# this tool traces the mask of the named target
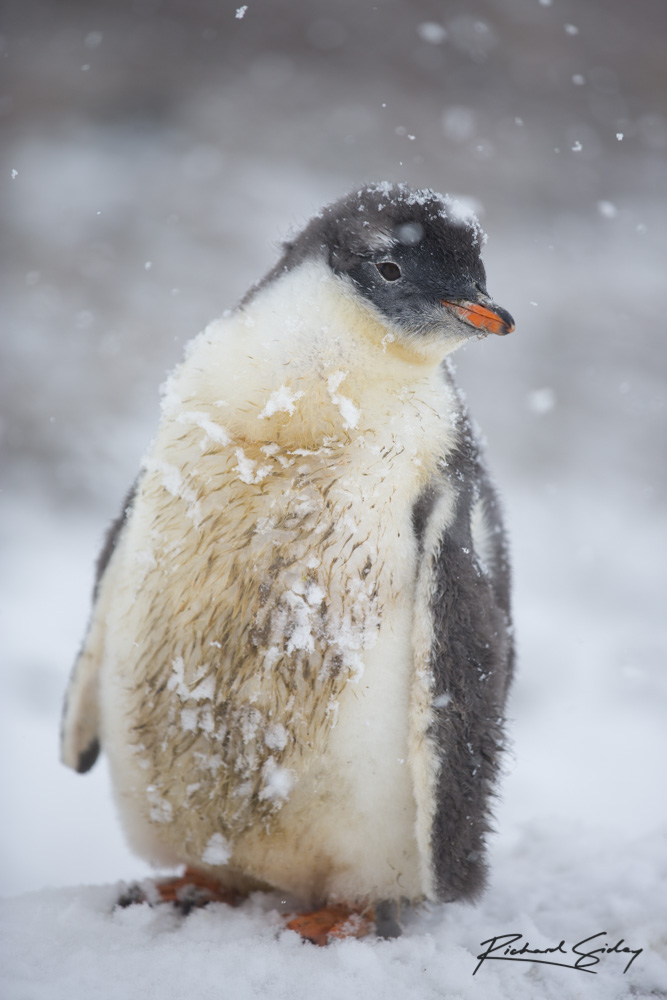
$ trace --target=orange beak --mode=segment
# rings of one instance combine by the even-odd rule
[[[505,335],[515,330],[515,324],[509,313],[499,307],[489,308],[481,304],[468,301],[452,301],[442,300],[442,304],[464,322],[484,332]]]

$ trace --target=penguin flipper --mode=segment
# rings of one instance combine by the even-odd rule
[[[421,622],[422,661],[427,665],[428,683],[424,686],[421,731],[429,750],[428,790],[422,800],[421,845],[427,864],[432,897],[442,901],[475,900],[484,888],[487,874],[485,838],[491,827],[490,807],[504,747],[503,722],[505,700],[513,666],[513,647],[509,603],[509,568],[498,503],[468,426],[454,454],[449,455],[440,482],[434,482],[414,517],[422,554],[418,592],[417,623]],[[481,558],[476,525],[481,502],[488,525],[487,550]]]
[[[97,561],[92,614],[88,630],[81,650],[74,664],[65,699],[61,731],[61,761],[79,773],[84,773],[91,769],[96,761],[100,750],[98,688],[98,675],[102,657],[104,641],[104,628],[99,599],[101,582],[117,545],[135,498],[137,485],[135,481],[125,500],[120,514],[112,523],[106,535],[104,544]]]
[[[93,632],[98,631],[93,627],[89,632],[83,647],[75,663],[66,695],[61,732],[61,760],[67,766],[80,773],[84,773],[91,769],[98,757],[100,748],[99,731],[99,710],[97,696],[98,668],[99,667],[98,644],[91,641]]]

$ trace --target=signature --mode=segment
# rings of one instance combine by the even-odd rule
[[[601,962],[601,956],[615,954],[632,955],[623,970],[624,975],[643,949],[633,949],[625,945],[623,937],[611,946],[607,941],[601,942],[599,938],[607,938],[607,932],[601,931],[580,941],[568,948],[563,939],[558,945],[544,948],[531,948],[528,942],[518,945],[523,940],[523,934],[513,933],[495,936],[480,943],[482,947],[488,945],[485,951],[477,955],[478,963],[473,972],[474,976],[484,962],[488,960],[532,962],[569,968],[588,973],[596,974],[594,967]],[[563,956],[571,961],[560,961],[544,957],[534,956]],[[576,956],[576,961],[571,959]]]

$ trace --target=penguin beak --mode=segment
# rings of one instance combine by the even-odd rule
[[[442,304],[460,320],[482,332],[506,335],[515,329],[514,320],[508,312],[495,304],[491,300],[487,300],[483,303],[466,300],[441,300]]]

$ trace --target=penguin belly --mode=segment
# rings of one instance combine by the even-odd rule
[[[232,442],[218,448],[211,467],[199,453],[191,466],[161,446],[147,463],[128,528],[105,576],[99,602],[106,619],[107,644],[101,673],[102,737],[109,758],[119,811],[132,846],[155,864],[183,863],[211,870],[222,882],[247,877],[312,902],[423,897],[424,860],[419,857],[409,716],[415,669],[411,638],[417,554],[411,519],[414,497],[428,471],[409,449],[392,448],[393,459],[373,462],[370,475],[365,444],[329,449],[325,460],[243,445]]]
[[[410,697],[411,667],[410,629],[411,610],[406,603],[392,608],[390,620],[381,627],[376,645],[365,654],[362,674],[347,684],[339,696],[335,720],[323,750],[308,762],[292,794],[278,814],[270,835],[255,827],[239,838],[233,859],[246,871],[317,906],[324,901],[367,902],[379,899],[419,898],[424,896],[415,831],[417,813],[409,760],[408,706]]]

